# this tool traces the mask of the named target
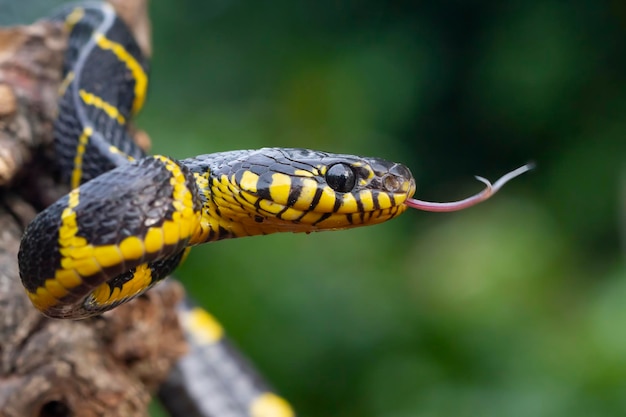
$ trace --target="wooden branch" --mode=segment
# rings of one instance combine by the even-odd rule
[[[3,189],[0,203],[0,417],[16,417],[69,415],[80,416],[146,416],[151,394],[165,378],[174,362],[185,353],[186,345],[178,322],[176,307],[183,296],[183,288],[175,282],[161,285],[143,296],[100,317],[82,321],[53,320],[44,317],[32,307],[20,282],[16,258],[23,228],[34,216],[36,211],[67,192],[67,188],[55,182],[51,132],[57,105],[57,89],[61,76],[61,64],[67,36],[61,25],[40,22],[30,26],[0,29],[0,185]],[[134,10],[140,10],[131,24],[149,39],[149,26],[145,11],[145,0],[122,2]]]

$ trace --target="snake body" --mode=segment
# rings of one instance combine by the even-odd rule
[[[83,318],[99,314],[142,293],[172,272],[182,260],[191,246],[223,239],[283,232],[305,232],[341,229],[382,222],[395,217],[406,209],[405,201],[415,192],[415,182],[407,166],[379,159],[292,148],[271,148],[214,153],[181,160],[158,155],[149,157],[135,144],[127,128],[128,121],[143,105],[147,87],[147,63],[129,30],[111,7],[103,3],[88,3],[61,12],[55,19],[64,22],[71,32],[64,68],[65,77],[60,89],[59,114],[55,124],[55,142],[58,165],[71,188],[70,192],[40,213],[26,228],[18,255],[21,279],[34,306],[50,317],[65,318]]]

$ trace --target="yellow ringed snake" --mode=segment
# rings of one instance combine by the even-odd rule
[[[101,313],[140,294],[171,273],[181,261],[191,246],[223,239],[283,232],[306,232],[341,229],[384,222],[404,212],[408,206],[432,210],[455,210],[474,204],[498,189],[504,182],[528,168],[522,167],[479,195],[458,203],[430,203],[414,200],[415,182],[407,166],[380,159],[288,148],[268,148],[207,154],[179,161],[165,156],[146,156],[132,139],[126,128],[127,123],[143,104],[148,83],[147,62],[125,24],[106,3],[87,3],[64,11],[53,18],[64,22],[71,33],[64,66],[64,80],[60,88],[59,113],[55,125],[56,161],[73,190],[36,216],[24,233],[19,253],[19,264],[21,279],[34,306],[50,317],[65,318],[83,318]]]
[[[63,71],[64,79],[60,87],[59,110],[54,129],[56,161],[62,177],[72,191],[42,211],[25,229],[18,256],[21,280],[33,305],[49,317],[78,319],[97,315],[137,296],[173,272],[193,245],[231,238],[286,232],[306,232],[343,229],[384,222],[401,214],[409,207],[433,211],[451,211],[468,207],[488,198],[509,180],[531,168],[526,165],[502,177],[493,185],[481,178],[488,185],[484,191],[460,202],[434,203],[413,199],[415,180],[406,166],[381,159],[290,148],[269,148],[212,153],[178,161],[166,156],[148,156],[133,140],[126,126],[143,105],[148,85],[148,64],[128,29],[109,4],[94,2],[67,7],[50,19],[64,23],[70,33]],[[279,417],[293,417],[290,406],[270,390],[224,338],[222,329],[209,314],[184,302],[180,313],[192,352],[180,360],[173,374],[173,391],[185,385],[190,405],[175,398],[170,409],[182,407],[176,415]],[[205,395],[210,386],[212,395]]]

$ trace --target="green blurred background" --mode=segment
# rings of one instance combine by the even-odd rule
[[[162,0],[151,3],[154,35],[154,55],[149,99],[137,124],[151,135],[154,152],[180,157],[217,151],[268,146],[290,146],[378,156],[408,164],[418,181],[418,198],[440,201],[458,199],[481,189],[473,174],[494,178],[533,159],[539,167],[508,185],[492,201],[460,213],[436,214],[411,211],[387,224],[350,231],[307,235],[283,235],[227,241],[196,248],[177,273],[195,299],[221,320],[231,337],[303,417],[626,416],[626,272],[623,253],[626,228],[626,2],[586,0],[564,1],[310,1]],[[24,21],[46,13],[52,2],[0,0],[0,15]]]

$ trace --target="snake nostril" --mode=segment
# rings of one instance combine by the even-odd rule
[[[402,182],[399,178],[394,175],[390,174],[388,174],[383,177],[382,182],[384,189],[389,192],[395,192],[399,190],[401,188]]]

